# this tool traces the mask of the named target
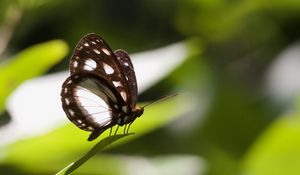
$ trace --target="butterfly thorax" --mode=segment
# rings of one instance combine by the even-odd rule
[[[117,118],[116,123],[120,126],[122,126],[126,124],[132,123],[136,118],[141,116],[143,114],[144,110],[145,109],[137,106],[136,105],[135,109],[129,111],[132,111],[128,113],[123,113]]]

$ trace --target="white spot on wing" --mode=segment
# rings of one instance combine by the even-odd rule
[[[103,67],[107,75],[108,74],[113,74],[114,72],[114,71],[112,67],[105,63],[103,63]]]
[[[120,91],[122,92],[120,93],[124,101],[127,101],[127,95],[124,91]]]
[[[95,45],[96,45],[96,42],[92,41],[90,42]]]
[[[83,109],[85,112],[85,117],[91,120],[97,124],[95,125],[104,126],[110,124],[111,120],[111,116],[110,109],[106,102],[108,99],[106,95],[102,92],[103,91],[97,88],[100,88],[91,82],[94,82],[89,80],[84,83],[84,87],[80,85],[76,87],[75,94],[76,98],[76,102],[79,108]]]
[[[87,43],[85,43],[84,46],[88,47],[90,45]]]
[[[128,108],[126,107],[128,106],[122,106],[122,111],[125,113],[127,113]]]
[[[69,105],[70,103],[69,99],[67,97],[65,100],[66,105]]]
[[[69,91],[68,90],[67,88],[64,88],[64,92],[65,94]]]
[[[68,109],[69,114],[72,116],[74,116],[75,112],[71,109]]]
[[[124,64],[125,66],[129,66],[129,65],[126,61]]]
[[[84,65],[83,69],[89,71],[93,71],[95,68],[96,70],[97,64],[94,60],[89,58],[89,59],[85,61],[85,65]]]
[[[82,122],[82,120],[78,119],[77,118],[77,123],[81,124]]]
[[[96,54],[100,54],[100,51],[96,49],[93,49],[93,50]]]
[[[93,68],[87,65],[84,65],[83,69],[89,71],[95,70]]]
[[[117,87],[122,86],[120,82],[121,81],[113,81],[114,86]]]
[[[73,67],[77,68],[76,67],[78,66],[78,62],[76,61],[73,62]]]
[[[94,62],[94,60],[90,58],[91,59],[86,60],[85,63],[87,65],[93,69],[96,69],[97,68],[97,64],[95,60]]]
[[[116,109],[118,109],[118,105],[115,104],[114,107]]]
[[[102,48],[102,50],[105,54],[110,56],[111,54],[106,48]]]

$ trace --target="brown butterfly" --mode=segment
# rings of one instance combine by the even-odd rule
[[[95,139],[103,132],[107,129],[116,125],[121,126],[128,124],[127,133],[130,126],[135,119],[143,114],[144,108],[136,106],[138,93],[136,79],[134,69],[129,56],[124,50],[117,50],[113,52],[102,38],[96,34],[91,33],[86,35],[80,40],[75,49],[71,58],[70,67],[70,75],[62,85],[61,98],[63,108],[69,119],[72,122],[81,129],[92,132],[87,140],[91,141]]]

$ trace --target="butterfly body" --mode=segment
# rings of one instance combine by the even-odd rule
[[[137,98],[137,84],[134,69],[128,54],[122,50],[117,50],[113,52],[101,37],[95,34],[88,34],[80,40],[75,49],[71,58],[70,67],[70,71],[71,75],[67,78],[63,84],[61,94],[61,99],[63,108],[69,119],[72,122],[81,129],[92,132],[88,140],[91,141],[98,137],[103,131],[116,125],[122,126],[128,124],[130,125],[135,119],[143,114],[144,109],[140,107],[136,106]]]

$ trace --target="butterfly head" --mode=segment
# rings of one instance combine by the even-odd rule
[[[139,117],[143,114],[144,110],[144,107],[142,107],[136,106],[133,112],[134,112],[135,116],[135,117]]]

